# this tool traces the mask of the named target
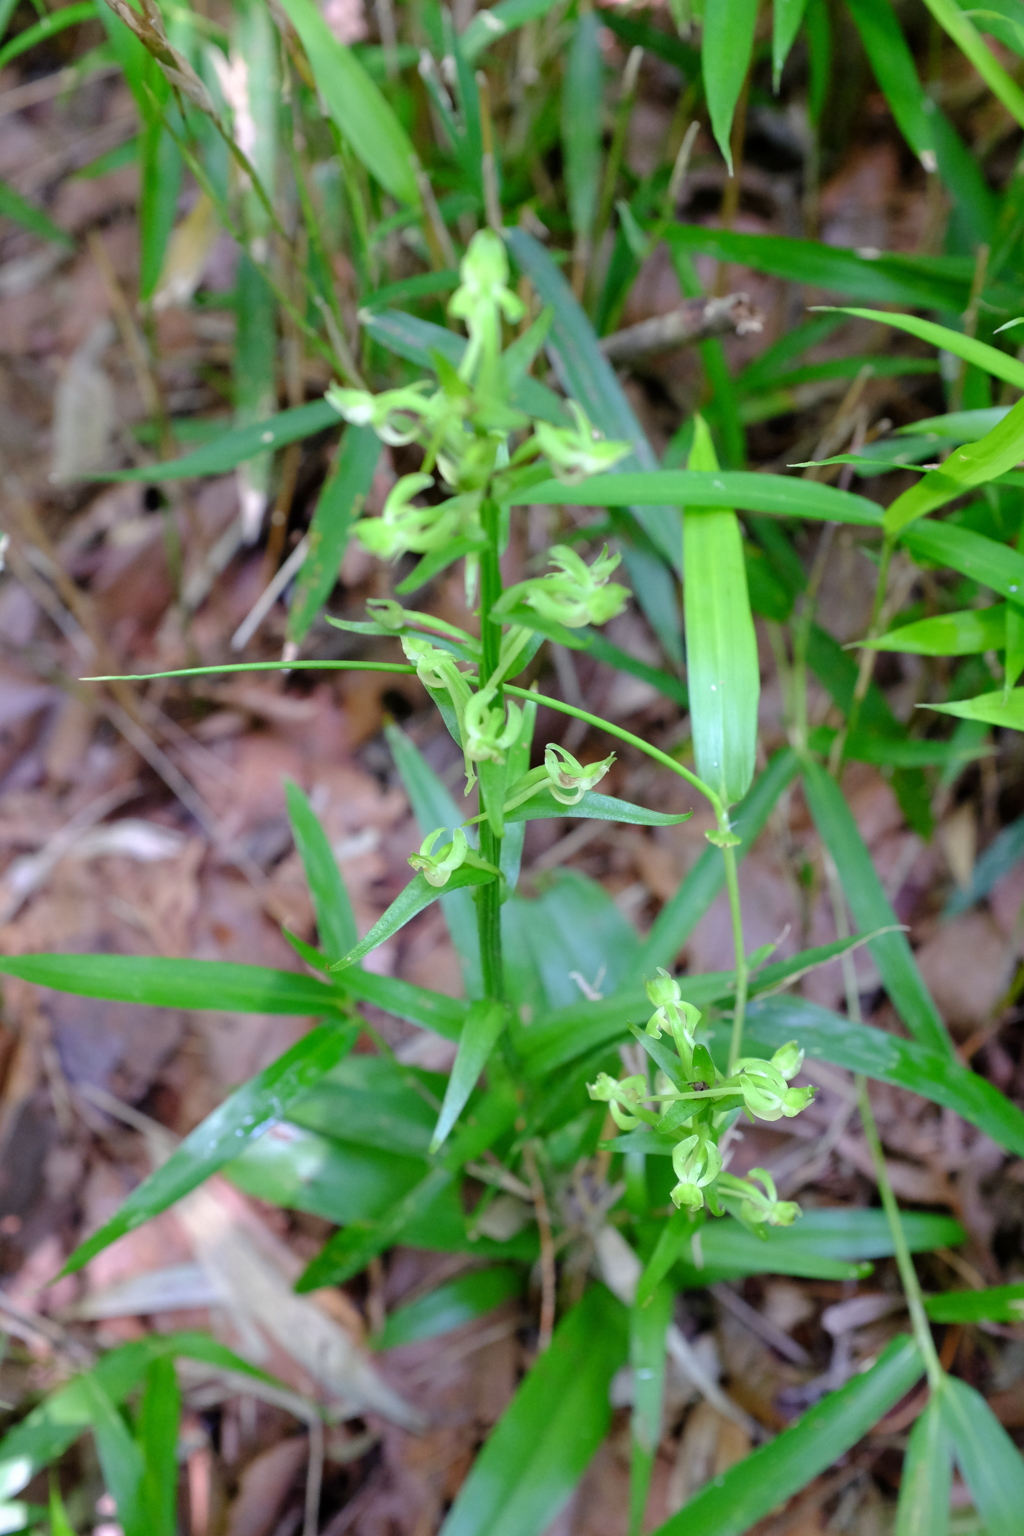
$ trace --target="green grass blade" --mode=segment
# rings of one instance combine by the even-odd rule
[[[1024,364],[1013,356],[989,344],[940,324],[913,316],[844,306],[840,312],[896,328],[940,349],[950,352],[966,362],[1019,389],[1024,389]],[[919,424],[915,424],[915,431],[919,429]]]
[[[752,1052],[756,1040],[767,1054],[795,1038],[808,1055],[911,1091],[957,1113],[1000,1144],[1020,1155],[1024,1154],[1024,1112],[985,1079],[958,1064],[949,1054],[847,1019],[799,998],[782,995],[752,1002],[749,1017]]]
[[[142,1492],[144,1469],[142,1451],[132,1436],[123,1417],[94,1374],[81,1378],[91,1409],[91,1425],[105,1485],[115,1502],[118,1522],[125,1536],[148,1536]]]
[[[633,1404],[631,1420],[630,1515],[629,1536],[641,1536],[655,1458],[661,1437],[667,1338],[674,1300],[673,1288],[664,1284],[654,1290],[646,1304],[641,1304],[639,1296],[629,1312],[630,1348],[629,1353],[633,1376]]]
[[[882,523],[882,508],[864,497],[817,482],[787,476],[740,471],[713,472],[691,469],[596,475],[580,486],[568,486],[554,480],[542,482],[508,498],[511,505],[578,505],[615,507],[632,504],[641,510],[661,503],[711,508],[726,504],[740,510],[782,517],[802,517],[878,528]],[[678,512],[672,511],[678,525]]]
[[[10,61],[39,44],[48,40],[70,27],[96,18],[97,8],[92,0],[81,0],[81,3],[75,3],[43,15],[41,20],[21,32],[0,48],[0,68],[5,67]]]
[[[1019,1536],[1024,1499],[1024,1462],[1017,1448],[983,1397],[965,1382],[955,1377],[947,1377],[943,1382],[939,1398],[943,1422],[952,1441],[954,1457],[985,1527],[986,1536]]]
[[[718,1477],[657,1530],[654,1536],[739,1536],[845,1454],[920,1378],[923,1368],[915,1343],[905,1336],[893,1341],[869,1370],[855,1377],[846,1387],[827,1396],[794,1425]]]
[[[898,927],[898,922],[841,789],[822,767],[807,761],[803,770],[805,791],[815,825],[835,863],[856,926],[863,931]],[[953,1049],[944,1025],[920,973],[905,934],[897,931],[884,933],[870,942],[870,949],[892,1003],[916,1041],[949,1058]]]
[[[983,41],[968,13],[952,0],[925,0],[928,9],[973,65],[993,93],[1019,125],[1024,127],[1024,92]],[[987,1536],[999,1536],[995,1530],[990,1530]]]
[[[306,795],[293,780],[285,781],[286,802],[295,842],[301,858],[313,901],[321,946],[331,960],[337,960],[354,948],[358,941],[358,933],[350,900],[329,841]]]
[[[990,725],[1019,731],[1024,730],[1024,687],[1007,691],[1002,689],[950,704],[925,706],[931,709],[963,719],[977,721]]]
[[[658,966],[673,966],[681,948],[725,885],[724,864],[719,850],[709,846],[700,856],[674,895],[662,908],[641,948],[637,964],[630,972],[630,979],[638,981],[643,975],[653,975]],[[762,832],[773,807],[796,775],[798,764],[795,754],[788,748],[774,755],[741,804],[735,808],[731,818],[734,829],[742,840],[735,854],[742,859]]]
[[[141,1497],[147,1536],[176,1536],[178,1471],[177,1446],[181,1412],[181,1395],[173,1363],[167,1356],[153,1360],[148,1369],[138,1416],[137,1435],[143,1462]]]
[[[561,128],[564,170],[571,226],[578,240],[588,241],[592,233],[597,211],[601,167],[603,80],[604,72],[599,37],[601,23],[597,14],[588,8],[579,12],[568,49],[561,99]]]
[[[560,1322],[550,1346],[529,1372],[477,1459],[441,1529],[440,1536],[541,1536],[562,1509],[606,1432],[611,1417],[607,1391],[613,1374],[625,1360],[627,1349],[626,1311],[601,1287],[594,1286]]]
[[[874,639],[868,639],[863,642],[866,648],[910,654],[944,656],[977,654],[1001,648],[1005,640],[1006,604],[995,604],[987,608],[962,610],[917,621],[900,627]]]
[[[409,737],[396,726],[387,726],[385,733],[421,833],[424,837],[437,827],[443,827],[450,833],[463,822],[463,816],[445,787]],[[471,997],[481,996],[482,984],[475,903],[470,892],[454,889],[441,892],[441,906],[452,941],[460,960],[467,994]]]
[[[507,1014],[505,1006],[497,1002],[479,1001],[472,1005],[466,1017],[444,1099],[429,1149],[432,1154],[443,1145],[471,1094],[490,1057],[491,1053],[506,1022]]]
[[[70,249],[73,245],[71,238],[52,221],[47,214],[21,196],[15,189],[5,182],[0,182],[0,217],[10,219],[41,238]]]
[[[1024,817],[1020,817],[1003,829],[977,860],[968,887],[952,894],[942,916],[952,917],[960,914],[987,896],[998,882],[1024,857]]]
[[[773,7],[772,58],[774,89],[778,91],[782,70],[798,31],[806,8],[807,0],[774,0]]]
[[[1008,1285],[972,1290],[953,1291],[931,1296],[925,1298],[925,1310],[933,1321],[946,1324],[973,1324],[986,1321],[1005,1323],[1018,1323],[1024,1315],[1024,1282]]]
[[[1019,601],[1024,591],[1024,554],[1013,548],[949,521],[941,522],[930,520],[909,527],[900,534],[900,541],[915,559],[952,568],[1009,599]]]
[[[337,40],[312,0],[282,0],[282,7],[298,33],[311,65],[320,95],[336,127],[369,172],[398,201],[418,208],[421,201],[415,173],[414,148],[390,105],[351,49]]]
[[[93,478],[116,481],[161,482],[224,474],[243,462],[259,454],[311,436],[340,425],[337,412],[323,400],[281,412],[264,420],[228,431],[214,441],[178,459],[161,464],[139,466],[129,470],[104,473]]]
[[[463,1026],[468,1007],[465,1002],[394,977],[384,977],[356,967],[335,975],[335,984],[339,992],[379,1007],[399,1018],[435,1032],[449,1039],[457,1039]]]
[[[902,1475],[894,1536],[948,1536],[952,1473],[952,1447],[939,1399],[933,1397],[913,1426],[907,1448]]]
[[[524,1277],[521,1271],[510,1267],[493,1267],[471,1272],[443,1285],[390,1313],[382,1330],[371,1341],[373,1348],[381,1351],[436,1337],[485,1315],[507,1301],[522,1294],[524,1287]]]
[[[890,535],[898,533],[910,523],[973,488],[995,479],[1013,468],[1024,455],[1024,400],[1021,400],[993,430],[978,442],[959,447],[947,458],[940,469],[930,471],[894,501],[886,511],[884,525]]]
[[[733,164],[730,137],[735,110],[751,61],[759,0],[715,0],[705,8],[701,57],[704,86],[714,135],[732,176]]]
[[[214,961],[95,954],[77,955],[42,954],[0,958],[0,972],[46,987],[79,995],[186,1010],[322,1016],[337,1010],[337,990],[299,973]]]
[[[68,1518],[65,1506],[61,1497],[58,1484],[55,1479],[51,1481],[48,1511],[50,1526],[50,1536],[76,1536]]]
[[[301,643],[337,581],[339,569],[353,523],[360,515],[380,457],[381,443],[372,429],[350,425],[346,428],[338,456],[319,495],[309,531],[309,551],[298,575],[288,614],[287,639],[296,644]]]
[[[74,1273],[110,1244],[183,1197],[241,1152],[246,1144],[260,1136],[292,1100],[305,1093],[345,1056],[355,1042],[356,1030],[351,1025],[331,1024],[316,1027],[279,1058],[232,1094],[182,1141],[166,1162],[132,1192],[113,1217],[74,1250],[61,1273]]]
[[[755,762],[760,676],[757,646],[747,588],[741,533],[735,512],[721,507],[698,509],[687,505],[683,518],[684,613],[691,726],[698,773],[729,808],[743,798],[752,783]],[[690,465],[693,470],[714,473],[719,469],[707,425],[698,416]]]
[[[493,873],[471,865],[464,865],[452,873],[443,889],[431,884],[422,873],[416,874],[359,943],[332,966],[332,970],[343,971],[383,944],[417,915],[447,893],[453,893],[492,882],[496,878]]]
[[[474,63],[490,45],[531,21],[540,19],[553,9],[558,0],[498,0],[497,4],[476,12],[460,39],[463,53],[469,63]]]

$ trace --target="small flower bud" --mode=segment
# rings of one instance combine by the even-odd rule
[[[804,1052],[796,1042],[789,1042],[775,1052],[771,1059],[771,1063],[788,1082],[800,1071],[804,1057]]]
[[[578,804],[586,793],[593,788],[606,774],[615,760],[615,753],[598,762],[584,766],[560,744],[548,743],[545,748],[544,764],[550,783],[551,792],[555,799],[566,805]]]
[[[423,874],[428,883],[435,888],[443,888],[451,876],[465,861],[469,852],[467,837],[462,828],[455,828],[450,842],[442,846],[438,853],[434,855],[433,850],[438,838],[443,835],[445,828],[438,828],[431,832],[424,840],[418,853],[409,857],[408,862],[414,869]]]

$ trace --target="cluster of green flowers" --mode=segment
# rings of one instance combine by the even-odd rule
[[[646,1125],[674,1140],[672,1160],[677,1182],[671,1194],[675,1206],[695,1212],[706,1208],[715,1216],[728,1209],[753,1226],[791,1224],[801,1212],[797,1203],[780,1200],[770,1173],[755,1167],[746,1180],[727,1173],[719,1140],[741,1111],[753,1119],[773,1121],[799,1114],[813,1098],[814,1088],[789,1086],[802,1065],[803,1053],[794,1042],[783,1046],[769,1059],[742,1057],[727,1076],[718,1070],[707,1046],[695,1038],[702,1014],[681,996],[680,984],[663,969],[647,986],[647,994],[655,1009],[646,1026],[646,1036],[659,1041],[666,1033],[674,1044],[680,1065],[671,1072],[658,1071],[653,1092],[645,1074],[633,1074],[618,1080],[603,1072],[588,1088],[591,1098],[608,1104],[614,1123],[624,1132]]]

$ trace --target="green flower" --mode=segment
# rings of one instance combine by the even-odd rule
[[[457,371],[463,380],[472,380],[482,367],[485,374],[495,370],[501,346],[501,317],[513,324],[524,314],[524,304],[508,286],[509,270],[507,254],[502,240],[490,230],[482,230],[473,236],[459,269],[461,281],[448,306],[449,314],[464,321],[469,337],[469,344]]]
[[[552,795],[560,804],[575,805],[606,775],[615,759],[615,753],[600,761],[584,766],[569,752],[559,744],[549,743],[545,746],[544,765]]]
[[[734,1081],[738,1092],[742,1095],[745,1107],[752,1116],[769,1121],[793,1117],[801,1112],[814,1099],[814,1087],[789,1088],[782,1072],[774,1063],[758,1058],[744,1058],[737,1062]],[[792,1057],[786,1056],[787,1066]]]
[[[652,1123],[656,1118],[643,1108],[643,1101],[648,1093],[647,1082],[641,1073],[617,1080],[602,1071],[593,1084],[587,1084],[588,1095],[594,1100],[608,1103],[612,1117],[619,1129],[625,1131],[632,1130],[642,1123]]]
[[[604,440],[597,428],[593,426],[577,401],[569,400],[568,405],[575,421],[575,427],[558,427],[539,420],[535,425],[534,434],[537,445],[549,464],[555,477],[565,484],[579,484],[591,475],[606,471],[632,450],[628,442]]]
[[[587,624],[602,625],[621,612],[629,596],[628,589],[608,580],[620,561],[619,554],[610,554],[606,545],[599,557],[588,567],[579,555],[568,546],[554,546],[549,555],[550,564],[557,568],[555,573],[529,580],[507,590],[495,608],[495,612],[508,611],[520,603],[531,608],[543,619],[570,628],[577,628]]]
[[[804,1057],[804,1052],[796,1042],[789,1042],[775,1052],[770,1062],[788,1082],[797,1075],[801,1068]]]
[[[701,1010],[682,998],[679,984],[664,968],[659,968],[657,976],[646,984],[647,996],[657,1009],[646,1024],[646,1034],[658,1039],[667,1029],[674,1041],[686,1072],[690,1071],[696,1031],[702,1017]]]
[[[468,840],[462,828],[455,828],[451,839],[435,854],[433,850],[438,839],[445,832],[445,828],[437,828],[425,838],[418,853],[409,857],[408,862],[416,871],[422,873],[430,885],[436,888],[444,888],[452,874],[465,863],[469,850]]]
[[[504,708],[494,705],[495,689],[483,689],[472,696],[465,709],[464,720],[464,748],[466,757],[472,762],[490,761],[501,762],[518,739],[522,728],[523,717],[520,708],[514,702],[508,702]]]
[[[722,1170],[723,1162],[721,1151],[708,1130],[703,1129],[679,1142],[673,1150],[672,1163],[678,1182],[671,1192],[671,1199],[678,1208],[686,1207],[692,1211],[702,1209],[704,1204],[704,1188],[714,1182]]]
[[[742,1220],[755,1224],[766,1224],[774,1226],[790,1226],[801,1213],[801,1208],[797,1202],[779,1200],[775,1183],[770,1173],[765,1168],[751,1168],[747,1179],[740,1179],[726,1175],[721,1182],[721,1193],[726,1195],[733,1194],[741,1197],[739,1214]],[[763,1186],[763,1192],[752,1182],[756,1178]]]
[[[444,402],[436,393],[425,399],[432,386],[431,381],[423,380],[401,388],[375,394],[333,385],[326,392],[326,400],[341,416],[352,424],[371,427],[382,441],[392,446],[405,445],[418,439],[423,431],[424,423],[433,420]]]

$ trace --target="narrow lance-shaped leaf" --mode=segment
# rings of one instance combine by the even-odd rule
[[[425,874],[416,874],[359,943],[331,967],[335,971],[342,971],[384,943],[417,915],[446,893],[492,882],[496,877],[493,871],[470,865],[464,865],[450,874],[445,887],[439,888],[428,881]]]
[[[974,487],[993,480],[1013,468],[1024,455],[1024,400],[1020,400],[993,430],[978,442],[963,445],[952,452],[939,469],[930,471],[894,501],[885,513],[885,529],[890,535],[897,533],[914,521]]]
[[[774,0],[773,9],[772,57],[774,89],[778,91],[782,70],[795,39],[806,7],[807,0]]]
[[[566,818],[594,819],[633,825],[664,826],[679,824],[689,819],[693,812],[677,813],[658,812],[589,790],[578,802],[567,804],[556,799],[550,790],[543,789],[505,814],[506,825],[536,819]]]
[[[730,139],[734,114],[751,60],[759,0],[714,0],[705,7],[701,56],[705,92],[715,137],[732,175],[733,163]]]
[[[993,93],[1019,125],[1024,127],[1024,92],[987,46],[970,17],[968,11],[953,0],[924,0],[932,14],[978,71]],[[994,1530],[988,1536],[998,1536]]]
[[[929,704],[925,707],[963,719],[978,721],[989,725],[1016,730],[1024,730],[1024,687],[1010,690],[1002,689],[972,698],[945,705]]]
[[[10,219],[41,238],[69,248],[74,244],[70,237],[51,220],[47,214],[24,198],[6,182],[0,182],[0,216]]]
[[[943,350],[1020,389],[1024,389],[1024,364],[1011,354],[989,344],[940,324],[914,316],[852,307],[841,307],[838,312],[897,328]]]
[[[141,1499],[147,1536],[176,1536],[178,1471],[177,1448],[181,1408],[181,1395],[173,1363],[168,1357],[153,1360],[148,1369],[138,1417],[138,1440],[143,1460]]]
[[[626,1312],[603,1287],[594,1286],[560,1322],[548,1349],[533,1366],[478,1457],[442,1527],[439,1536],[542,1536],[563,1507],[605,1435],[610,1419],[608,1384],[626,1356]]]
[[[741,533],[735,512],[723,508],[697,509],[688,504],[683,516],[684,612],[690,713],[697,771],[729,807],[743,798],[752,783],[755,760],[760,677],[756,640],[748,596]],[[718,467],[708,427],[698,416],[690,464],[694,470],[714,473]]]
[[[92,1427],[101,1468],[107,1489],[115,1502],[118,1522],[125,1536],[147,1536],[142,1491],[144,1468],[142,1451],[131,1435],[123,1418],[98,1379],[91,1375],[82,1379],[92,1412]]]
[[[1024,593],[1024,556],[1020,551],[952,522],[930,520],[916,524],[901,532],[900,542],[916,559],[949,566],[1012,601],[1019,601]]]
[[[1006,651],[1005,662],[1004,691],[1010,691],[1018,681],[1024,669],[1024,608],[1015,603],[1010,603],[1006,605],[1004,646]]]
[[[309,548],[295,585],[295,590],[288,612],[287,639],[297,645],[304,639],[314,619],[335,585],[351,527],[361,513],[381,452],[380,441],[371,429],[349,425],[346,429],[338,457],[319,495],[309,531]]]
[[[353,1222],[332,1236],[299,1278],[295,1288],[301,1293],[316,1290],[328,1285],[343,1284],[366,1267],[371,1260],[393,1244],[406,1226],[444,1192],[453,1179],[453,1172],[446,1167],[434,1167],[401,1199],[393,1203],[379,1220]]]
[[[436,1128],[430,1143],[430,1152],[436,1152],[447,1138],[485,1067],[508,1015],[504,1004],[492,1001],[479,1001],[472,1005],[466,1017]]]
[[[1002,877],[1024,857],[1024,817],[1020,817],[1003,829],[978,859],[967,890],[955,892],[950,898],[943,915],[947,917],[955,916],[986,897]]]
[[[952,1472],[952,1446],[939,1399],[933,1396],[913,1427],[907,1448],[901,1480],[895,1531],[895,1536],[948,1536]]]
[[[225,962],[96,954],[74,955],[42,954],[0,958],[0,972],[46,987],[85,996],[185,1010],[277,1014],[303,1016],[335,1013],[338,1008],[338,991],[304,974]]]
[[[925,1308],[931,1320],[942,1323],[960,1323],[969,1324],[987,1321],[1007,1323],[1019,1322],[1024,1316],[1024,1283],[972,1290],[953,1291],[925,1297]]]
[[[336,127],[369,172],[399,201],[417,207],[420,202],[412,144],[390,105],[350,48],[338,41],[312,0],[282,0],[283,9],[299,34],[324,103]]]
[[[104,473],[93,478],[106,480],[150,482],[178,480],[223,474],[264,451],[281,447],[339,425],[338,413],[325,401],[321,400],[278,413],[264,420],[226,432],[215,440],[176,460],[154,465],[142,465],[128,470]]]
[[[848,1451],[919,1379],[923,1370],[916,1345],[905,1336],[893,1341],[869,1370],[857,1376],[842,1390],[830,1394],[770,1443],[760,1448],[711,1482],[656,1531],[653,1536],[740,1536]]]
[[[567,486],[555,480],[541,482],[508,498],[511,505],[647,506],[664,503],[709,509],[725,504],[740,510],[782,517],[804,517],[870,527],[882,525],[882,509],[865,497],[820,483],[788,476],[740,471],[710,471],[692,468],[685,470],[653,470],[641,473],[611,473],[594,476],[579,486]]]
[[[954,1457],[983,1523],[987,1536],[1019,1536],[1024,1499],[1024,1462],[1019,1451],[983,1397],[965,1382],[955,1377],[945,1377],[939,1393],[942,1419],[952,1442]]]
[[[381,1351],[438,1336],[486,1314],[505,1302],[522,1294],[526,1278],[520,1270],[509,1267],[493,1267],[464,1274],[390,1313],[381,1332],[371,1339],[372,1347]]]
[[[562,94],[562,138],[566,184],[572,228],[578,240],[587,241],[592,233],[597,209],[601,159],[601,106],[603,98],[603,63],[599,39],[600,21],[596,12],[588,8],[579,12],[568,51]]]
[[[945,656],[976,654],[1003,648],[1006,638],[1008,604],[996,604],[986,608],[962,610],[917,621],[900,627],[874,639],[869,638],[862,642],[866,648],[910,654]]]
[[[332,849],[321,824],[302,789],[293,780],[286,780],[285,789],[289,818],[314,905],[320,943],[330,960],[339,959],[355,947],[359,939],[351,904]]]
[[[314,1028],[273,1064],[244,1084],[187,1136],[166,1161],[127,1198],[114,1217],[75,1249],[61,1273],[75,1273],[100,1251],[195,1189],[200,1183],[241,1153],[245,1146],[282,1116],[288,1104],[310,1089],[348,1053],[356,1038],[355,1027],[332,1023]]]
[[[630,1536],[641,1536],[654,1462],[661,1437],[667,1338],[674,1299],[673,1287],[662,1283],[643,1305],[638,1299],[630,1309],[630,1363],[633,1373],[633,1406],[631,1418]]]

